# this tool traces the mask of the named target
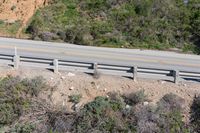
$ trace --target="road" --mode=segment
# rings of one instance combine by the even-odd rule
[[[106,63],[120,65],[130,65],[134,66],[136,65],[142,67],[147,67],[166,68],[174,70],[176,69],[181,70],[188,70],[193,71],[200,72],[200,56],[196,55],[182,54],[171,52],[162,51],[148,50],[131,49],[113,48],[105,48],[86,46],[75,45],[66,43],[57,43],[37,41],[6,38],[0,38],[0,54],[15,54],[15,46],[17,49],[17,54],[23,56],[32,56],[39,57],[52,58],[72,60],[83,62],[85,61],[92,62]]]

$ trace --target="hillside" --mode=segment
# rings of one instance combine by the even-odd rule
[[[46,41],[61,41],[84,45],[131,48],[152,49],[156,49],[165,50],[173,48],[178,48],[185,52],[188,51],[192,51],[199,54],[200,30],[200,0],[190,0],[189,3],[184,3],[183,0],[131,0],[94,0],[96,1],[88,0],[57,0],[52,4],[38,11],[33,18],[27,30],[32,36],[32,39],[40,39]]]
[[[2,36],[19,37],[17,38],[29,37],[36,40],[66,42],[84,45],[131,48],[149,49],[170,50],[175,49],[184,52],[191,52],[198,54],[200,53],[200,5],[200,0],[191,0],[187,3],[184,3],[183,0],[143,0],[145,1],[137,0],[97,0],[93,1],[89,0],[27,0],[20,1],[14,0],[4,0],[0,2],[0,35]]]
[[[8,0],[1,0],[0,3],[0,35],[3,36],[13,36],[20,37],[20,34],[25,27],[28,22],[38,8],[41,7],[45,6],[47,4],[47,0]]]
[[[101,75],[98,79],[94,78],[90,75],[76,72],[66,72],[58,74],[55,74],[47,70],[22,68],[17,71],[11,69],[7,67],[0,67],[0,133],[198,133],[200,130],[199,124],[200,116],[199,118],[200,96],[199,83],[181,83],[178,85],[170,82],[150,80],[138,80],[138,82],[134,82],[129,79],[120,77]]]

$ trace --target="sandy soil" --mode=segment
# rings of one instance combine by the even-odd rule
[[[37,9],[46,5],[47,4],[47,0],[0,0],[0,20],[3,20],[7,22],[8,23],[13,23],[18,20],[22,22],[22,25],[19,29],[17,33],[16,37],[20,37],[20,34],[23,29],[26,25],[30,19],[34,14]],[[3,34],[4,33],[1,33],[5,36],[7,36]]]
[[[185,99],[186,103],[185,104],[185,111],[184,109],[186,121],[188,121],[189,117],[189,109],[191,105],[194,96],[200,93],[199,87],[200,83],[181,83],[177,85],[173,83],[163,81],[151,80],[143,80],[141,79],[136,82],[132,80],[127,78],[104,75],[101,75],[99,79],[95,79],[90,75],[82,73],[74,72],[64,72],[59,74],[55,74],[52,72],[47,70],[24,68],[16,71],[12,68],[5,67],[1,66],[0,69],[0,78],[9,75],[16,76],[20,76],[23,78],[31,78],[37,76],[42,76],[46,79],[47,83],[51,85],[56,87],[52,94],[51,100],[53,104],[59,107],[64,106],[68,109],[66,110],[72,111],[71,106],[72,108],[72,103],[68,102],[68,96],[74,94],[80,94],[83,96],[80,103],[78,104],[79,108],[89,101],[93,100],[97,96],[106,96],[108,92],[117,92],[121,94],[125,94],[138,91],[144,89],[147,96],[148,96],[149,100],[148,102],[154,104],[164,95],[171,92],[180,96]],[[47,98],[47,94],[42,94],[42,96]]]

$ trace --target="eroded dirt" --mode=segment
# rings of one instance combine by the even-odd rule
[[[49,0],[0,0],[0,20],[2,20],[6,22],[7,23],[13,23],[17,21],[21,21],[22,24],[17,33],[16,36],[18,39],[20,36],[20,34],[23,29],[26,25],[30,19],[34,14],[37,9],[46,5],[47,5],[48,1]],[[0,35],[2,36],[6,36],[5,34],[0,31]]]

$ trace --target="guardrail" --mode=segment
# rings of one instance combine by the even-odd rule
[[[111,64],[107,64],[94,62],[83,62],[66,60],[46,58],[42,58],[26,56],[12,55],[0,54],[0,64],[4,63],[4,64],[13,66],[16,70],[20,67],[18,66],[29,67],[36,67],[48,69],[53,70],[56,74],[60,71],[76,71],[94,74],[96,75],[101,73],[104,74],[117,75],[131,78],[135,81],[139,78],[146,78],[157,79],[173,81],[174,83],[178,83],[181,79],[190,79],[198,81],[200,81],[200,72],[182,70],[178,70],[159,68],[148,68],[140,66],[125,66],[115,64],[115,65]]]

